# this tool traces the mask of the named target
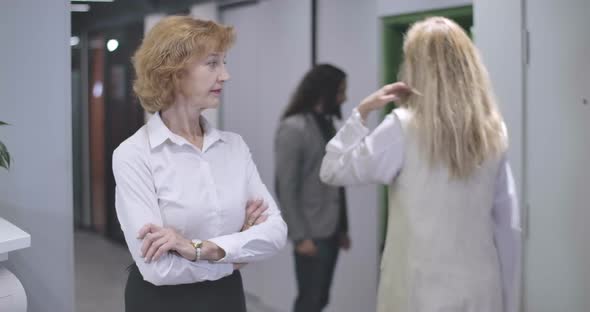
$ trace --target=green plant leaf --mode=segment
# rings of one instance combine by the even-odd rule
[[[5,125],[10,125],[8,123],[1,121],[0,122],[0,126]]]
[[[5,145],[0,141],[0,167],[5,167],[3,168],[9,169],[10,165],[10,155]]]

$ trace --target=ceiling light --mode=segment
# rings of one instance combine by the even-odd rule
[[[115,39],[109,39],[107,43],[107,48],[109,52],[111,52],[115,51],[118,47],[119,44],[117,40]]]
[[[73,46],[77,46],[79,44],[80,40],[78,36],[71,36],[70,40],[70,44],[73,48]]]

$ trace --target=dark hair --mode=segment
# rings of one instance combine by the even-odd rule
[[[339,87],[346,77],[345,72],[335,66],[327,64],[321,64],[315,66],[307,72],[299,84],[288,105],[281,119],[297,114],[312,111],[320,100],[323,104],[323,112],[327,114],[341,118],[342,115],[340,106],[336,99]]]

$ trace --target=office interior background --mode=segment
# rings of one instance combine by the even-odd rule
[[[129,262],[114,211],[114,182],[110,168],[110,156],[114,148],[143,124],[146,117],[131,92],[133,72],[129,59],[147,29],[167,14],[189,14],[235,26],[238,40],[227,56],[231,79],[225,86],[221,107],[206,116],[220,128],[241,134],[249,145],[264,183],[273,190],[273,140],[279,117],[300,78],[315,63],[333,63],[348,73],[348,99],[343,109],[346,118],[363,97],[384,83],[394,81],[400,51],[396,43],[411,21],[429,15],[447,15],[467,26],[487,65],[511,137],[509,156],[517,183],[524,224],[524,248],[521,312],[590,312],[590,170],[590,0],[292,0],[200,1],[116,0],[110,3],[60,0],[2,0],[0,10],[0,120],[11,124],[0,128],[0,141],[5,143],[13,159],[10,170],[0,169],[0,216],[31,235],[31,247],[10,254],[7,261],[0,262],[20,279],[26,292],[29,312],[60,311],[106,311],[98,309],[121,301]],[[348,188],[348,196],[352,249],[342,254],[336,270],[328,312],[374,312],[382,234],[383,189],[378,186]],[[289,312],[295,293],[295,279],[291,245],[276,257],[244,268],[243,273],[250,311]],[[107,278],[105,289],[97,290],[94,280]],[[376,125],[382,116],[374,115],[369,124]]]

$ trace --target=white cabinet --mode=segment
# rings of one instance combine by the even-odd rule
[[[0,311],[22,312],[26,312],[27,300],[25,291],[22,285],[16,276],[3,266],[2,261],[6,261],[10,252],[29,247],[30,245],[30,235],[4,219],[0,218]]]
[[[0,266],[0,311],[22,312],[26,311],[27,302],[26,295],[24,289],[22,285],[15,275],[5,268]]]

